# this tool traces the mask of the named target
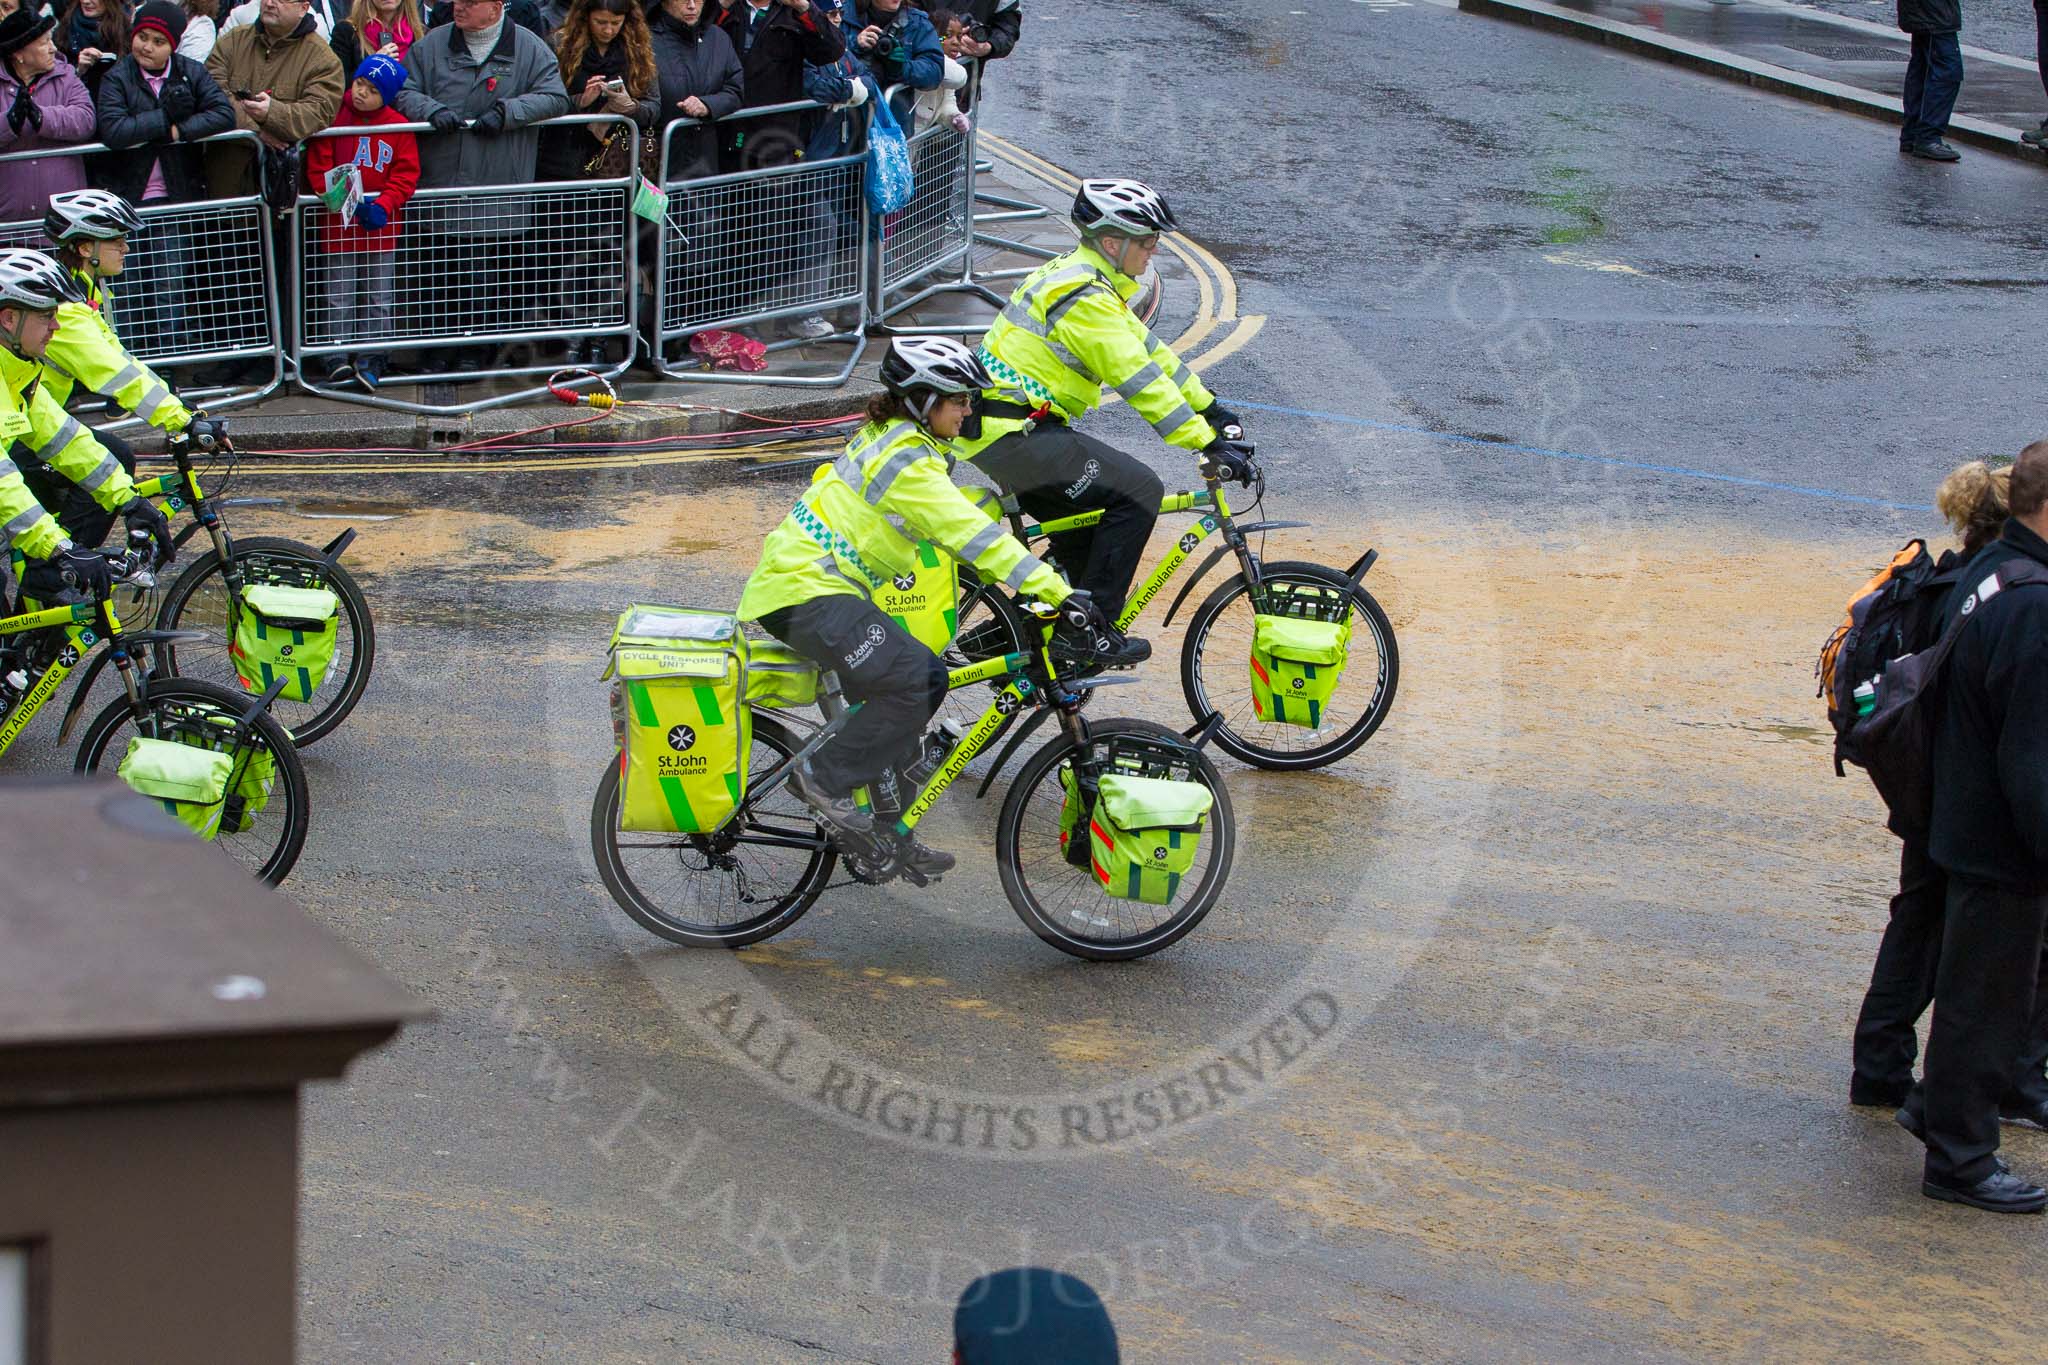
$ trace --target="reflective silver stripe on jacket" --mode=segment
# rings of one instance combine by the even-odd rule
[[[1052,336],[1052,327],[1048,324],[1039,322],[1027,309],[1021,307],[1013,301],[1004,307],[1001,316],[1015,326],[1039,338],[1063,365],[1072,370],[1087,373],[1086,368],[1072,351]]]
[[[957,557],[972,565],[1006,535],[1006,529],[1000,521],[991,523],[974,534],[961,548]]]
[[[871,506],[878,506],[900,474],[918,460],[933,453],[921,439],[912,439],[888,458],[870,478],[864,491],[864,500]],[[905,422],[890,428],[881,444],[893,443],[893,439],[905,433],[916,433],[918,429],[915,424]]]
[[[1152,422],[1156,432],[1163,437],[1169,437],[1183,425],[1197,416],[1190,406],[1184,401],[1164,417]]]
[[[67,415],[54,434],[35,451],[36,457],[47,464],[85,430],[74,417]],[[97,484],[84,484],[89,488]]]
[[[13,461],[4,454],[0,454],[0,479],[10,475],[19,476],[20,471]]]
[[[0,528],[0,537],[11,542],[35,527],[40,522],[50,514],[38,504],[16,515]]]
[[[1115,387],[1115,391],[1126,400],[1134,400],[1138,395],[1152,384],[1163,377],[1163,372],[1157,363],[1149,363]]]
[[[1034,555],[1026,554],[1004,579],[1004,587],[1013,593],[1021,591],[1026,581],[1037,571],[1047,566]]]
[[[104,386],[95,387],[91,390],[106,398],[114,398],[122,388],[143,377],[143,372],[139,365],[130,362],[115,374]]]
[[[151,382],[144,390],[133,411],[146,421],[153,421],[160,412],[171,402],[171,396],[167,388],[159,383]]]

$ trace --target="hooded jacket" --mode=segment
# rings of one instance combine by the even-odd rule
[[[162,91],[184,84],[191,89],[195,112],[178,126],[178,141],[170,141],[171,125],[137,60],[130,54],[112,67],[101,87],[98,110],[100,139],[116,151],[101,157],[100,178],[105,188],[140,204],[153,167],[160,164],[168,202],[183,202],[207,197],[207,189],[199,140],[232,130],[236,113],[223,91],[199,63],[174,53],[169,62]]]
[[[329,251],[394,251],[398,247],[403,209],[418,185],[420,168],[417,139],[413,132],[379,132],[381,126],[409,122],[403,114],[387,105],[366,116],[356,111],[351,98],[345,98],[334,128],[359,130],[352,136],[321,136],[307,140],[304,166],[308,192],[318,194],[325,186],[327,173],[336,166],[355,165],[359,170],[367,203],[370,195],[389,217],[386,227],[372,231],[353,221],[343,222],[324,208],[316,209],[322,249]]]
[[[309,12],[289,35],[275,39],[260,22],[231,30],[222,36],[206,63],[206,70],[225,93],[240,89],[271,95],[270,110],[260,124],[249,117],[243,105],[234,105],[237,125],[294,144],[331,125],[340,107],[345,81],[341,66]],[[254,159],[247,143],[229,143],[207,149],[207,175],[215,193],[224,197],[255,192]]]
[[[53,70],[31,82],[28,95],[41,119],[40,127],[26,122],[18,135],[8,123],[6,113],[13,108],[20,85],[8,63],[0,60],[0,154],[22,153],[93,141],[96,135],[96,113],[93,100],[75,69],[60,53]],[[50,195],[85,188],[86,180],[83,158],[73,155],[53,155],[32,160],[6,162],[0,178],[0,221],[9,222],[42,217]]]
[[[58,309],[59,328],[46,349],[42,387],[60,406],[68,404],[78,386],[118,404],[151,425],[171,434],[182,430],[193,420],[189,411],[155,372],[130,356],[113,327],[114,303],[112,293],[101,280],[74,270],[69,273],[86,297],[85,302],[63,302]]]
[[[32,559],[49,559],[65,537],[60,527],[30,492],[16,465],[5,455],[19,443],[35,461],[90,492],[95,502],[105,510],[116,510],[134,497],[133,481],[116,458],[45,390],[43,365],[0,347],[0,543],[10,543]]]

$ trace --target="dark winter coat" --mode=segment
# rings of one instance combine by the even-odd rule
[[[908,88],[891,106],[899,121],[908,127],[907,115],[915,96],[909,92],[938,88],[944,77],[944,53],[937,33],[928,15],[905,1],[894,15],[886,15],[866,4],[852,3],[842,22],[848,45],[885,90],[900,85]],[[895,40],[887,58],[875,50],[861,51],[856,36],[870,24],[882,28]]]
[[[1934,861],[1949,873],[2026,893],[2048,893],[2048,587],[2026,586],[2008,590],[1975,604],[1947,662],[1934,747],[1934,805],[1929,847]],[[1966,568],[1949,610],[1951,619],[1976,598],[1976,586],[2003,562],[2023,556],[2048,566],[2048,542],[2015,520]]]
[[[664,127],[687,116],[677,107],[682,99],[693,95],[703,101],[714,119],[729,116],[741,107],[744,95],[744,80],[741,62],[728,36],[704,15],[695,26],[686,25],[658,8],[649,15],[659,81],[656,127]],[[672,136],[667,181],[672,182],[717,172],[716,134],[710,127],[678,129]]]
[[[410,119],[426,123],[443,108],[470,122],[503,103],[507,118],[504,132],[490,138],[467,132],[421,136],[422,188],[531,184],[535,177],[540,130],[529,125],[568,113],[569,104],[554,51],[532,33],[508,21],[501,26],[498,41],[480,64],[472,58],[463,33],[451,25],[434,29],[411,46],[407,55],[408,80],[394,103]],[[528,200],[500,195],[472,202],[465,219],[469,236],[511,236],[526,231]]]
[[[751,47],[745,42],[752,10],[747,0],[735,0],[730,8],[721,8],[714,17],[738,53],[744,77],[743,108],[753,108],[802,101],[805,65],[834,63],[845,47],[841,34],[814,5],[801,15],[788,5],[771,0]],[[803,145],[802,116],[794,113],[738,120],[721,143],[721,164],[727,171],[787,164],[798,159]]]
[[[603,147],[603,137],[617,136],[622,130],[616,122],[542,129],[536,176],[542,180],[577,180],[585,178],[584,168]],[[577,107],[577,96],[591,77],[628,81],[628,57],[623,33],[604,53],[587,43],[577,73],[564,73],[571,115],[589,115],[603,112],[603,98],[586,108]],[[653,127],[657,116],[657,90],[648,90],[636,102],[630,116],[639,130]],[[632,133],[633,163],[638,164],[639,133]]]
[[[0,60],[0,153],[55,152],[66,146],[92,142],[96,139],[97,117],[92,96],[72,66],[59,53],[53,70],[31,82],[27,96],[41,122],[25,121],[17,134],[6,119],[20,95],[21,87],[10,65]],[[0,223],[43,217],[49,195],[81,189],[87,184],[84,160],[80,156],[53,154],[31,160],[11,161],[0,167]]]
[[[100,140],[116,150],[99,159],[98,175],[105,188],[140,203],[153,164],[160,163],[169,200],[179,203],[208,196],[199,139],[228,131],[235,126],[235,112],[229,99],[201,64],[173,53],[163,89],[167,92],[179,83],[191,86],[196,112],[179,125],[179,140],[169,141],[170,124],[136,59],[131,54],[110,67],[97,101]]]
[[[1958,33],[1962,27],[1961,0],[1897,0],[1897,24],[1900,29],[1909,33]]]
[[[852,154],[864,146],[868,105],[819,111],[809,130],[804,156],[806,161],[818,161]],[[869,101],[880,102],[881,88],[859,60],[848,50],[833,64],[806,68],[805,96],[827,106],[844,104],[852,99],[855,84],[865,84]]]
[[[990,61],[1010,56],[1021,36],[1021,0],[956,0],[939,7],[934,0],[923,8],[941,7],[950,9],[968,19],[971,28],[978,25],[982,30],[981,38],[990,45],[991,51],[981,60]]]

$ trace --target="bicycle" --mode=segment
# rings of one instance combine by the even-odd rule
[[[1062,679],[1044,628],[1037,646],[950,670],[950,689],[991,685],[996,694],[973,727],[960,735],[894,820],[894,832],[907,837],[975,757],[1027,708],[1057,719],[1062,731],[1027,761],[997,815],[996,852],[1002,888],[1014,911],[1042,940],[1071,955],[1095,961],[1129,960],[1160,951],[1188,934],[1218,903],[1235,853],[1234,815],[1219,770],[1200,749],[1209,736],[1184,737],[1167,727],[1136,719],[1086,720],[1081,703],[1091,690],[1127,679]],[[853,882],[876,885],[901,877],[924,884],[895,858],[892,840],[840,849],[795,794],[787,779],[795,764],[829,741],[851,714],[834,673],[818,675],[822,724],[754,705],[749,772],[764,775],[749,781],[731,818],[715,834],[637,834],[619,830],[621,762],[610,763],[592,804],[591,837],[599,874],[608,891],[636,922],[664,939],[688,946],[738,948],[784,932],[826,891],[842,857]],[[1072,828],[1063,773],[1087,789],[1109,775],[1161,777],[1205,785],[1213,802],[1193,860],[1164,904],[1112,899],[1098,886],[1103,874],[1070,857],[1060,835],[1086,840],[1090,831]],[[878,824],[886,823],[887,802],[876,808]]]
[[[1252,766],[1275,770],[1305,770],[1327,766],[1355,751],[1381,726],[1391,708],[1399,677],[1398,646],[1386,612],[1361,583],[1379,556],[1369,548],[1345,571],[1305,561],[1264,562],[1247,540],[1254,534],[1311,525],[1296,521],[1236,522],[1220,479],[1205,474],[1205,489],[1167,493],[1161,501],[1160,514],[1196,514],[1173,548],[1129,598],[1116,624],[1127,632],[1209,536],[1221,532],[1224,544],[1213,549],[1175,596],[1161,625],[1169,625],[1194,589],[1226,557],[1235,556],[1239,571],[1198,605],[1189,619],[1179,664],[1184,698],[1197,723],[1221,715],[1214,736],[1218,747]],[[1340,592],[1353,624],[1350,659],[1314,730],[1257,717],[1249,671],[1255,618],[1274,597],[1271,589],[1304,586]],[[1023,647],[1025,625],[1010,602],[966,571],[959,573],[959,627],[954,649],[970,662]],[[1003,494],[999,505],[1015,536],[1028,542],[1099,524],[1102,512],[1092,511],[1039,523],[1026,521],[1013,495]],[[1262,504],[1266,486],[1260,473],[1252,506]],[[1369,641],[1371,657],[1361,658],[1360,643]]]
[[[173,676],[194,677],[243,691],[229,648],[245,589],[258,585],[330,589],[339,599],[334,657],[326,679],[309,702],[280,696],[277,715],[301,749],[332,733],[352,711],[366,691],[375,658],[375,625],[364,595],[351,574],[337,562],[357,534],[348,528],[321,549],[282,536],[233,537],[220,514],[226,508],[282,505],[279,498],[222,497],[240,458],[224,430],[202,431],[196,439],[171,438],[167,446],[175,464],[175,472],[135,481],[138,495],[157,499],[167,516],[188,510],[193,520],[174,537],[179,547],[204,530],[212,547],[183,569],[161,596],[153,622],[159,630],[193,637],[183,651],[175,640],[155,646],[157,671]],[[207,474],[225,460],[215,491],[209,495],[193,467],[193,445],[216,457]]]
[[[306,775],[290,735],[267,711],[282,681],[260,697],[199,680],[154,675],[138,667],[137,650],[175,643],[161,630],[127,632],[119,622],[110,593],[88,602],[34,610],[0,617],[0,638],[21,641],[23,671],[33,676],[26,688],[8,700],[0,726],[1,757],[92,649],[107,645],[76,687],[62,720],[58,742],[66,743],[101,666],[111,658],[120,677],[122,693],[86,726],[73,769],[87,775],[122,759],[129,735],[198,742],[233,754],[239,776],[259,749],[275,767],[269,798],[258,803],[238,794],[227,795],[217,845],[262,881],[275,885],[288,874],[302,850],[308,827],[309,797]],[[153,580],[144,565],[147,551],[133,545],[112,563],[117,580],[146,589]],[[62,631],[59,641],[41,632]]]

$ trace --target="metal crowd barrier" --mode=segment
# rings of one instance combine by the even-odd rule
[[[316,195],[301,195],[291,216],[294,270],[292,355],[301,388],[321,396],[397,411],[436,414],[468,413],[518,403],[547,392],[545,383],[459,403],[422,403],[330,386],[323,371],[344,357],[399,351],[445,357],[445,362],[386,379],[390,384],[443,384],[522,375],[546,376],[564,367],[536,356],[510,368],[496,363],[506,347],[540,348],[567,339],[622,339],[620,359],[601,370],[607,379],[622,374],[630,363],[636,316],[637,233],[631,230],[633,197],[638,181],[638,127],[623,115],[569,115],[531,126],[541,129],[609,124],[627,128],[636,152],[629,170],[618,178],[419,190],[401,209],[387,324],[373,328],[365,320],[372,294],[362,257],[380,254],[329,248],[322,238],[336,217]],[[446,136],[421,123],[380,125],[380,130]],[[315,136],[357,138],[359,130],[339,127]]]
[[[969,293],[1000,308],[1006,300],[977,282],[974,276],[976,143],[980,100],[977,96],[965,135],[943,120],[916,132],[908,139],[915,183],[911,200],[901,211],[884,217],[876,234],[872,295],[869,302],[870,320],[877,325],[932,297],[947,293]],[[919,332],[979,336],[986,324],[920,326]],[[933,283],[892,302],[891,296],[954,266],[958,276]],[[969,88],[978,96],[981,63],[972,64]],[[884,94],[891,102],[903,87],[898,85]]]
[[[111,283],[112,319],[127,351],[154,368],[238,361],[269,361],[269,375],[259,384],[205,388],[181,383],[180,394],[188,404],[215,411],[264,398],[281,387],[285,372],[279,337],[277,291],[271,287],[273,223],[260,195],[137,206],[145,229],[131,240],[123,275]],[[0,224],[0,247],[47,248],[40,220]],[[104,143],[89,143],[70,148],[0,155],[0,175],[8,162],[108,152]],[[260,166],[260,141],[252,131],[233,130],[193,145],[232,141],[249,142]],[[140,418],[92,423],[114,431],[142,426]]]
[[[863,190],[864,154],[686,179],[670,178],[677,131],[693,134],[708,129],[718,135],[751,119],[825,109],[815,101],[801,101],[743,110],[714,123],[684,118],[669,123],[660,135],[662,178],[668,201],[655,274],[654,365],[663,375],[680,380],[830,388],[845,383],[866,350],[867,212]],[[686,367],[668,357],[671,345],[699,332],[731,329],[838,312],[847,320],[817,338],[792,337],[766,342],[768,352],[828,342],[851,343],[851,351],[834,374],[780,375]]]

